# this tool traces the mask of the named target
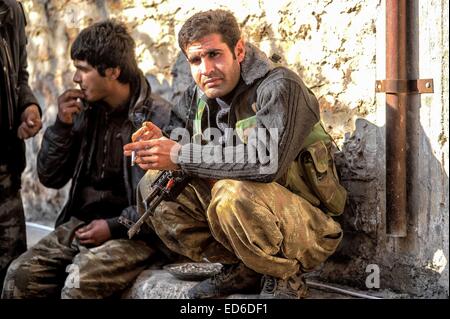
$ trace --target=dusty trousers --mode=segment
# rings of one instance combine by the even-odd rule
[[[285,279],[298,272],[307,272],[313,270],[333,254],[342,238],[342,230],[339,224],[319,209],[313,206],[309,202],[277,183],[264,183],[230,180],[218,180],[212,188],[206,180],[194,178],[174,202],[162,202],[147,222],[170,249],[195,261],[207,261],[229,264],[241,261],[248,267],[259,273]],[[155,171],[148,171],[139,184],[138,193],[138,210],[141,214],[145,211],[142,201],[149,195]]]
[[[0,165],[0,287],[2,287],[4,278],[9,264],[26,250],[27,246],[26,241],[26,232],[24,211],[19,187],[13,185],[13,178],[9,171],[8,173],[7,165]]]
[[[143,241],[123,239],[108,240],[100,246],[89,248],[78,243],[74,236],[75,230],[86,223],[72,217],[67,223],[61,225],[14,261],[9,267],[5,278],[2,295],[3,299],[20,298],[86,298],[91,299],[111,297],[116,296],[129,286],[144,268],[148,265],[148,261],[155,251]]]

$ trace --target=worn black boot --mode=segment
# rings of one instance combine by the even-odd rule
[[[260,294],[260,299],[302,299],[307,297],[308,290],[304,276],[300,272],[284,280],[267,275],[265,275],[263,279],[264,281],[262,290]]]
[[[239,264],[224,265],[220,273],[197,284],[188,291],[188,297],[191,299],[199,299],[216,298],[236,293],[258,293],[260,289],[261,275],[248,268],[242,263],[237,263]]]

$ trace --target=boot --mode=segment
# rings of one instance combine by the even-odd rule
[[[307,295],[308,289],[303,274],[296,274],[284,280],[266,275],[265,274],[264,279],[263,288],[260,294],[260,299],[304,299]]]
[[[248,268],[242,263],[237,263],[239,264],[224,265],[220,273],[197,284],[188,291],[188,297],[191,299],[197,299],[216,298],[237,293],[256,293],[260,290],[261,275]]]

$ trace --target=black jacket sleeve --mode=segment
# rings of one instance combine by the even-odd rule
[[[44,135],[41,147],[37,159],[37,171],[40,182],[46,187],[58,189],[64,186],[72,177],[74,172],[77,159],[79,155],[81,142],[80,139],[80,133],[76,131],[79,124],[77,120],[73,125],[69,125],[62,122],[57,118],[53,126],[48,127]]]

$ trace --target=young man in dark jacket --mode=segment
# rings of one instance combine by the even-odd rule
[[[11,261],[24,252],[27,246],[26,241],[25,220],[22,202],[20,194],[21,180],[21,175],[25,167],[25,147],[24,140],[33,136],[39,131],[42,126],[40,117],[41,113],[38,103],[28,84],[27,60],[25,26],[25,16],[20,4],[13,0],[0,0],[0,133],[2,144],[2,150],[0,154],[0,286],[1,288],[7,268]]]
[[[58,114],[54,125],[46,130],[37,162],[39,179],[46,187],[61,188],[72,178],[72,183],[67,202],[57,220],[55,230],[11,264],[6,277],[2,297],[7,298],[61,297],[66,298],[104,298],[120,294],[137,276],[148,263],[155,251],[149,240],[128,240],[124,221],[136,219],[135,194],[136,186],[144,172],[137,166],[132,166],[129,159],[123,156],[122,146],[130,141],[131,134],[146,120],[150,120],[160,127],[168,123],[171,106],[162,99],[152,95],[150,86],[138,68],[134,53],[135,43],[123,25],[113,20],[108,20],[93,25],[83,30],[74,41],[70,53],[76,70],[73,80],[80,88],[67,90],[58,99]]]
[[[260,296],[270,298],[304,298],[307,292],[303,274],[317,267],[334,252],[342,237],[341,226],[330,216],[342,213],[345,200],[345,192],[338,183],[331,155],[331,140],[321,126],[318,101],[297,75],[285,67],[276,66],[256,47],[243,41],[237,22],[231,13],[220,9],[195,14],[184,24],[179,33],[179,45],[188,59],[195,84],[189,88],[175,108],[170,127],[172,140],[165,138],[155,126],[148,125],[135,134],[142,139],[125,146],[125,154],[129,155],[132,150],[137,151],[137,163],[146,170],[179,170],[192,178],[190,183],[175,201],[162,202],[148,220],[160,237],[169,248],[196,261],[208,260],[225,264],[221,273],[194,286],[189,292],[190,298],[212,298],[239,292],[259,292],[261,276],[265,277]],[[149,171],[141,182],[139,189],[142,199],[147,198],[154,175]]]

